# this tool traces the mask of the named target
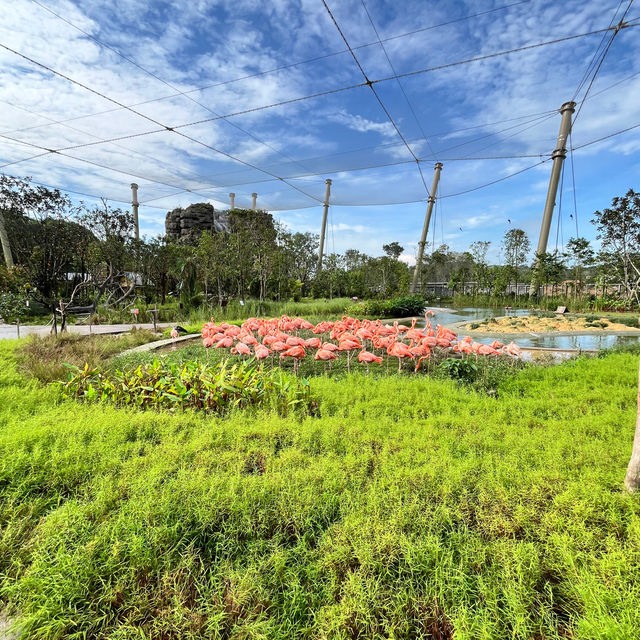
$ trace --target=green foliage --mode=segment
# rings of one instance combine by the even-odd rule
[[[503,239],[502,248],[505,260],[505,266],[508,268],[509,278],[515,280],[516,289],[519,282],[520,271],[523,265],[525,265],[530,249],[530,242],[528,237],[525,232],[521,229],[514,228],[507,231]]]
[[[633,189],[629,189],[624,196],[613,198],[611,207],[595,212],[591,222],[597,227],[597,237],[601,242],[601,249],[598,260],[604,267],[606,273],[613,276],[617,281],[622,283],[626,300],[634,300],[637,305],[640,301],[640,224],[640,193],[636,193]]]
[[[388,318],[399,317],[406,317],[424,314],[425,304],[425,300],[423,296],[419,295],[394,298],[389,300],[369,300],[349,306],[346,310],[346,314],[362,317]]]
[[[31,385],[15,373],[12,346],[0,344],[0,586],[5,610],[18,619],[25,638],[255,638],[296,640],[306,638],[432,638],[636,640],[640,607],[640,502],[621,490],[635,422],[637,356],[619,353],[544,369],[530,367],[504,380],[495,399],[445,380],[399,377],[368,379],[358,374],[341,380],[317,379],[311,383],[321,417],[236,411],[225,416],[126,410],[114,406],[56,402],[53,390]]]
[[[28,299],[27,295],[23,293],[0,292],[0,317],[5,323],[9,323],[26,319],[29,315],[29,310],[27,305]]]
[[[209,413],[223,413],[236,408],[260,407],[272,409],[283,415],[294,409],[308,410],[311,405],[308,382],[292,377],[278,369],[267,372],[261,367],[245,363],[230,364],[225,360],[213,366],[190,361],[179,365],[156,360],[148,365],[140,365],[134,369],[100,370],[67,365],[71,372],[67,381],[60,384],[63,399],[73,398],[87,401],[135,407],[140,409],[173,410],[192,409]]]
[[[441,370],[452,379],[465,382],[472,382],[476,380],[479,370],[478,364],[469,359],[453,358],[448,358],[439,364]]]

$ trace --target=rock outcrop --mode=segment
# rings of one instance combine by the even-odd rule
[[[197,203],[184,208],[178,208],[168,212],[165,221],[165,232],[168,239],[185,243],[195,242],[200,234],[204,231],[219,232],[231,232],[231,224],[228,211],[216,211],[212,205],[207,203]]]

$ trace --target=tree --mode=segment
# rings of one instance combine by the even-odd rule
[[[602,257],[609,262],[623,287],[626,300],[635,299],[636,303],[640,303],[640,194],[629,189],[625,196],[612,198],[612,207],[594,213],[592,223],[596,225],[597,231],[597,237],[601,242],[601,249]]]
[[[487,276],[492,295],[499,296],[504,295],[505,291],[506,291],[510,281],[510,270],[507,266],[497,265],[489,268]]]
[[[138,247],[140,268],[145,282],[153,287],[155,299],[160,298],[161,304],[165,303],[167,294],[170,288],[176,285],[177,264],[180,250],[179,246],[172,242],[168,242],[165,238],[158,237],[147,241],[141,241]]]
[[[300,232],[292,233],[285,230],[279,230],[278,235],[278,243],[285,255],[286,268],[288,277],[299,280],[306,286],[311,279],[315,271],[317,263],[317,254],[319,246],[319,235],[307,232],[303,233]]]
[[[558,252],[552,253],[541,253],[536,255],[532,271],[532,294],[537,293],[540,287],[544,285],[545,296],[549,283],[554,287],[561,281],[565,269],[565,265]]]
[[[530,250],[530,242],[525,232],[518,228],[507,231],[504,237],[502,245],[506,266],[508,266],[515,280],[516,297],[518,294],[518,286],[520,270],[521,266],[526,262],[528,254]]]
[[[231,271],[232,259],[232,254],[227,234],[223,232],[211,233],[205,230],[200,236],[196,250],[196,258],[199,269],[204,282],[205,295],[208,299],[211,287],[215,286],[219,306],[223,301],[229,294],[228,284],[233,275]]]
[[[449,279],[453,268],[453,255],[448,246],[449,245],[443,244],[423,259],[421,271],[421,281],[424,282],[434,281],[441,282]]]
[[[390,243],[382,246],[382,248],[387,256],[393,259],[398,260],[400,256],[404,251],[404,247],[400,246],[399,243],[394,241]]]
[[[475,241],[470,246],[470,250],[473,260],[473,267],[472,272],[473,278],[476,284],[474,291],[478,290],[483,291],[489,287],[489,269],[487,261],[487,253],[491,243],[488,241]]]
[[[273,257],[277,251],[276,232],[272,215],[263,210],[248,210],[234,209],[230,214],[230,218],[232,233],[228,234],[230,243],[233,247],[238,276],[238,295],[244,300],[248,288],[262,300],[267,296],[267,284],[274,267]]]
[[[84,290],[92,290],[91,306],[96,308],[103,296],[105,306],[118,305],[131,297],[135,290],[137,279],[142,269],[141,261],[144,252],[141,244],[132,239],[134,229],[133,214],[118,208],[112,209],[104,198],[101,205],[88,209],[83,207],[78,216],[78,221],[87,229],[92,232],[88,242],[79,247],[81,281],[74,288],[68,303],[72,303],[76,294]],[[86,268],[90,277],[84,278]]]
[[[38,297],[51,309],[67,281],[67,275],[77,263],[77,258],[92,239],[92,233],[77,222],[78,210],[66,195],[57,190],[31,184],[30,179],[21,179],[2,175],[0,179],[0,198],[7,235],[10,241],[14,262],[25,269]]]
[[[409,275],[408,266],[403,262],[388,256],[382,256],[377,258],[370,258],[362,268],[365,283],[369,294],[388,296],[396,294],[406,294],[409,282]]]
[[[584,274],[584,269],[592,265],[594,261],[594,252],[590,245],[589,241],[582,237],[577,238],[570,238],[567,243],[564,257],[568,260],[573,272],[574,286],[574,297],[580,294],[582,286],[582,281]]]

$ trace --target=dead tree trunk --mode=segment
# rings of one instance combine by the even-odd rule
[[[634,492],[640,489],[640,368],[639,371],[638,404],[635,435],[632,450],[631,458],[627,470],[625,480],[625,486],[629,492]]]

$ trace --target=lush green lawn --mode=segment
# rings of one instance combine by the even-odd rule
[[[640,628],[640,498],[621,491],[635,423],[637,356],[619,354],[542,369],[527,368],[501,384],[497,397],[465,390],[451,381],[408,376],[313,378],[310,385],[319,402],[319,416],[302,418],[236,413],[224,418],[128,411],[103,406],[59,402],[55,391],[24,379],[16,372],[15,343],[0,342],[0,593],[8,614],[23,622],[26,638],[409,638],[636,639]]]

